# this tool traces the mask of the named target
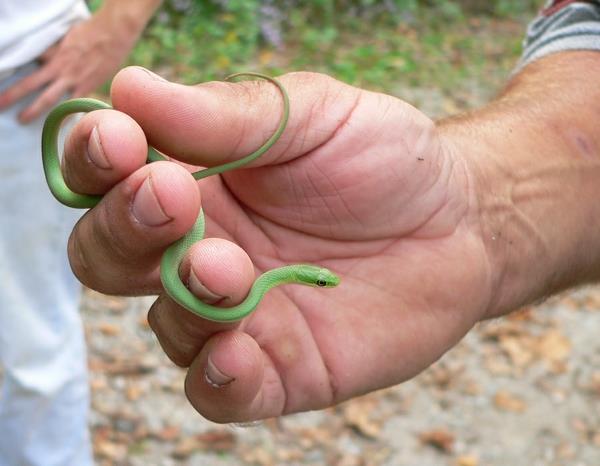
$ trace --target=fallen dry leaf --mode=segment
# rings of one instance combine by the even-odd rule
[[[555,453],[557,457],[563,460],[568,459],[573,459],[576,454],[576,449],[570,444],[566,442],[561,442],[555,449]]]
[[[582,310],[592,312],[600,310],[600,293],[597,287],[589,288],[586,293],[583,302],[579,306],[578,310]]]
[[[275,464],[274,460],[270,453],[266,449],[262,447],[257,447],[242,453],[241,456],[244,462],[250,464],[264,466],[270,466]]]
[[[534,358],[534,354],[531,350],[531,346],[530,339],[519,336],[509,335],[511,336],[499,336],[499,342],[500,348],[504,351],[514,365],[520,368],[528,366]]]
[[[149,361],[141,361],[137,359],[115,359],[108,357],[104,360],[96,358],[90,358],[88,364],[91,371],[96,372],[100,372],[111,375],[144,375],[153,372],[156,368],[156,364]]]
[[[193,453],[201,448],[201,442],[194,437],[184,437],[177,443],[174,449],[171,454],[174,458],[179,459],[185,459],[192,455]]]
[[[210,430],[196,435],[196,439],[203,445],[203,450],[217,452],[231,451],[235,446],[237,439],[236,435],[231,430],[219,429],[217,430]]]
[[[224,430],[214,430],[191,436],[182,438],[175,447],[172,453],[173,458],[184,459],[188,457],[196,451],[224,452],[232,450],[235,446],[236,438],[232,432]],[[170,436],[176,434],[175,430],[161,433],[164,435]]]
[[[513,367],[507,361],[502,358],[498,357],[498,354],[489,354],[485,356],[484,362],[484,366],[487,371],[491,374],[500,376],[501,375],[511,375],[513,371]]]
[[[116,443],[109,441],[104,440],[96,442],[94,446],[95,453],[99,456],[110,460],[113,462],[122,460],[126,457],[127,453],[127,448],[125,445]]]
[[[587,424],[583,419],[579,418],[574,418],[571,422],[572,426],[574,430],[581,434],[583,433],[583,434],[587,433],[589,429]]]
[[[181,433],[181,429],[177,426],[169,425],[171,426],[166,426],[158,432],[153,433],[153,437],[157,438],[163,441],[170,442],[176,439]]]
[[[321,427],[311,427],[294,430],[294,435],[300,447],[304,449],[311,449],[318,445],[327,445],[332,441],[334,434],[332,429]]]
[[[133,384],[128,385],[126,389],[126,396],[129,401],[135,401],[139,399],[143,393],[143,391],[141,387],[137,384],[131,383]]]
[[[453,384],[457,382],[465,371],[465,366],[459,361],[452,362],[444,360],[442,360],[432,366],[420,376],[420,379],[424,385],[432,385],[442,389],[446,389],[452,387]]]
[[[380,434],[381,428],[381,423],[374,421],[371,416],[375,406],[375,402],[373,398],[367,397],[363,397],[351,401],[345,404],[343,408],[343,413],[346,425],[347,425],[353,428],[359,433],[369,438],[375,438]]]
[[[436,429],[430,431],[419,433],[419,439],[423,444],[431,446],[442,452],[447,453],[451,453],[454,447],[455,437],[452,433],[445,429]]]
[[[361,457],[357,455],[349,454],[345,454],[334,461],[332,466],[361,466],[364,464]]]
[[[497,392],[494,398],[494,403],[496,407],[504,411],[509,411],[519,413],[523,413],[526,409],[526,403],[520,398],[512,394],[505,390],[502,390]]]
[[[457,458],[456,462],[456,466],[478,466],[479,462],[477,457],[470,455],[462,455]]]
[[[479,395],[483,393],[483,389],[480,383],[476,381],[472,380],[467,380],[463,386],[461,388],[461,392],[467,395],[474,396],[475,396]]]
[[[513,312],[506,316],[507,319],[513,321],[529,322],[535,320],[535,309],[529,306]]]
[[[120,334],[121,333],[121,329],[118,325],[106,322],[105,322],[98,324],[98,330],[107,336],[115,336]]]
[[[304,452],[299,448],[282,447],[278,447],[275,452],[277,459],[280,462],[277,464],[284,464],[295,463],[293,464],[301,463],[304,456]]]
[[[571,347],[570,341],[561,333],[557,330],[553,329],[544,334],[536,341],[535,348],[536,353],[550,364],[563,362],[570,355]]]
[[[499,341],[501,336],[522,336],[525,330],[523,324],[517,320],[504,320],[500,321],[496,321],[486,322],[480,325],[478,328],[481,335],[484,340],[495,341]]]
[[[105,377],[101,376],[102,377],[92,377],[90,381],[90,389],[94,392],[104,390],[109,386]]]

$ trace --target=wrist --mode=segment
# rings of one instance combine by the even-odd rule
[[[594,110],[589,104],[598,101],[584,92],[572,89],[566,99],[548,93],[534,94],[540,90],[540,83],[518,83],[500,99],[486,108],[463,117],[442,121],[439,125],[440,133],[446,147],[457,157],[462,157],[472,173],[473,226],[478,230],[486,251],[492,278],[492,295],[484,316],[488,318],[500,315],[574,285],[599,279],[600,266],[600,178],[600,141],[592,118]]]
[[[106,27],[113,30],[119,35],[131,37],[133,42],[140,35],[155,12],[161,4],[161,0],[105,0],[102,6],[95,15],[99,20],[104,22]]]

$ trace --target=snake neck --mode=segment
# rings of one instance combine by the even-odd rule
[[[295,283],[300,284],[305,284],[298,277],[298,269],[302,266],[298,265],[289,265],[269,270],[259,276],[254,283],[246,299],[242,304],[253,308],[256,307],[265,294],[270,290],[280,285]]]
[[[256,282],[259,283],[268,290],[279,285],[293,283],[304,284],[299,277],[298,271],[301,269],[302,265],[295,264],[293,265],[283,266],[278,268],[272,269],[260,275]]]

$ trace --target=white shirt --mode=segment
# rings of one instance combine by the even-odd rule
[[[89,16],[89,12],[84,0],[0,0],[0,77],[10,74],[15,68],[30,62],[39,56],[49,47],[60,39],[74,23]]]

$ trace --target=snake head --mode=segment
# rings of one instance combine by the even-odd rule
[[[309,286],[330,288],[337,286],[340,282],[339,277],[328,269],[316,266],[304,265],[299,267],[297,273],[298,279],[301,283]]]

